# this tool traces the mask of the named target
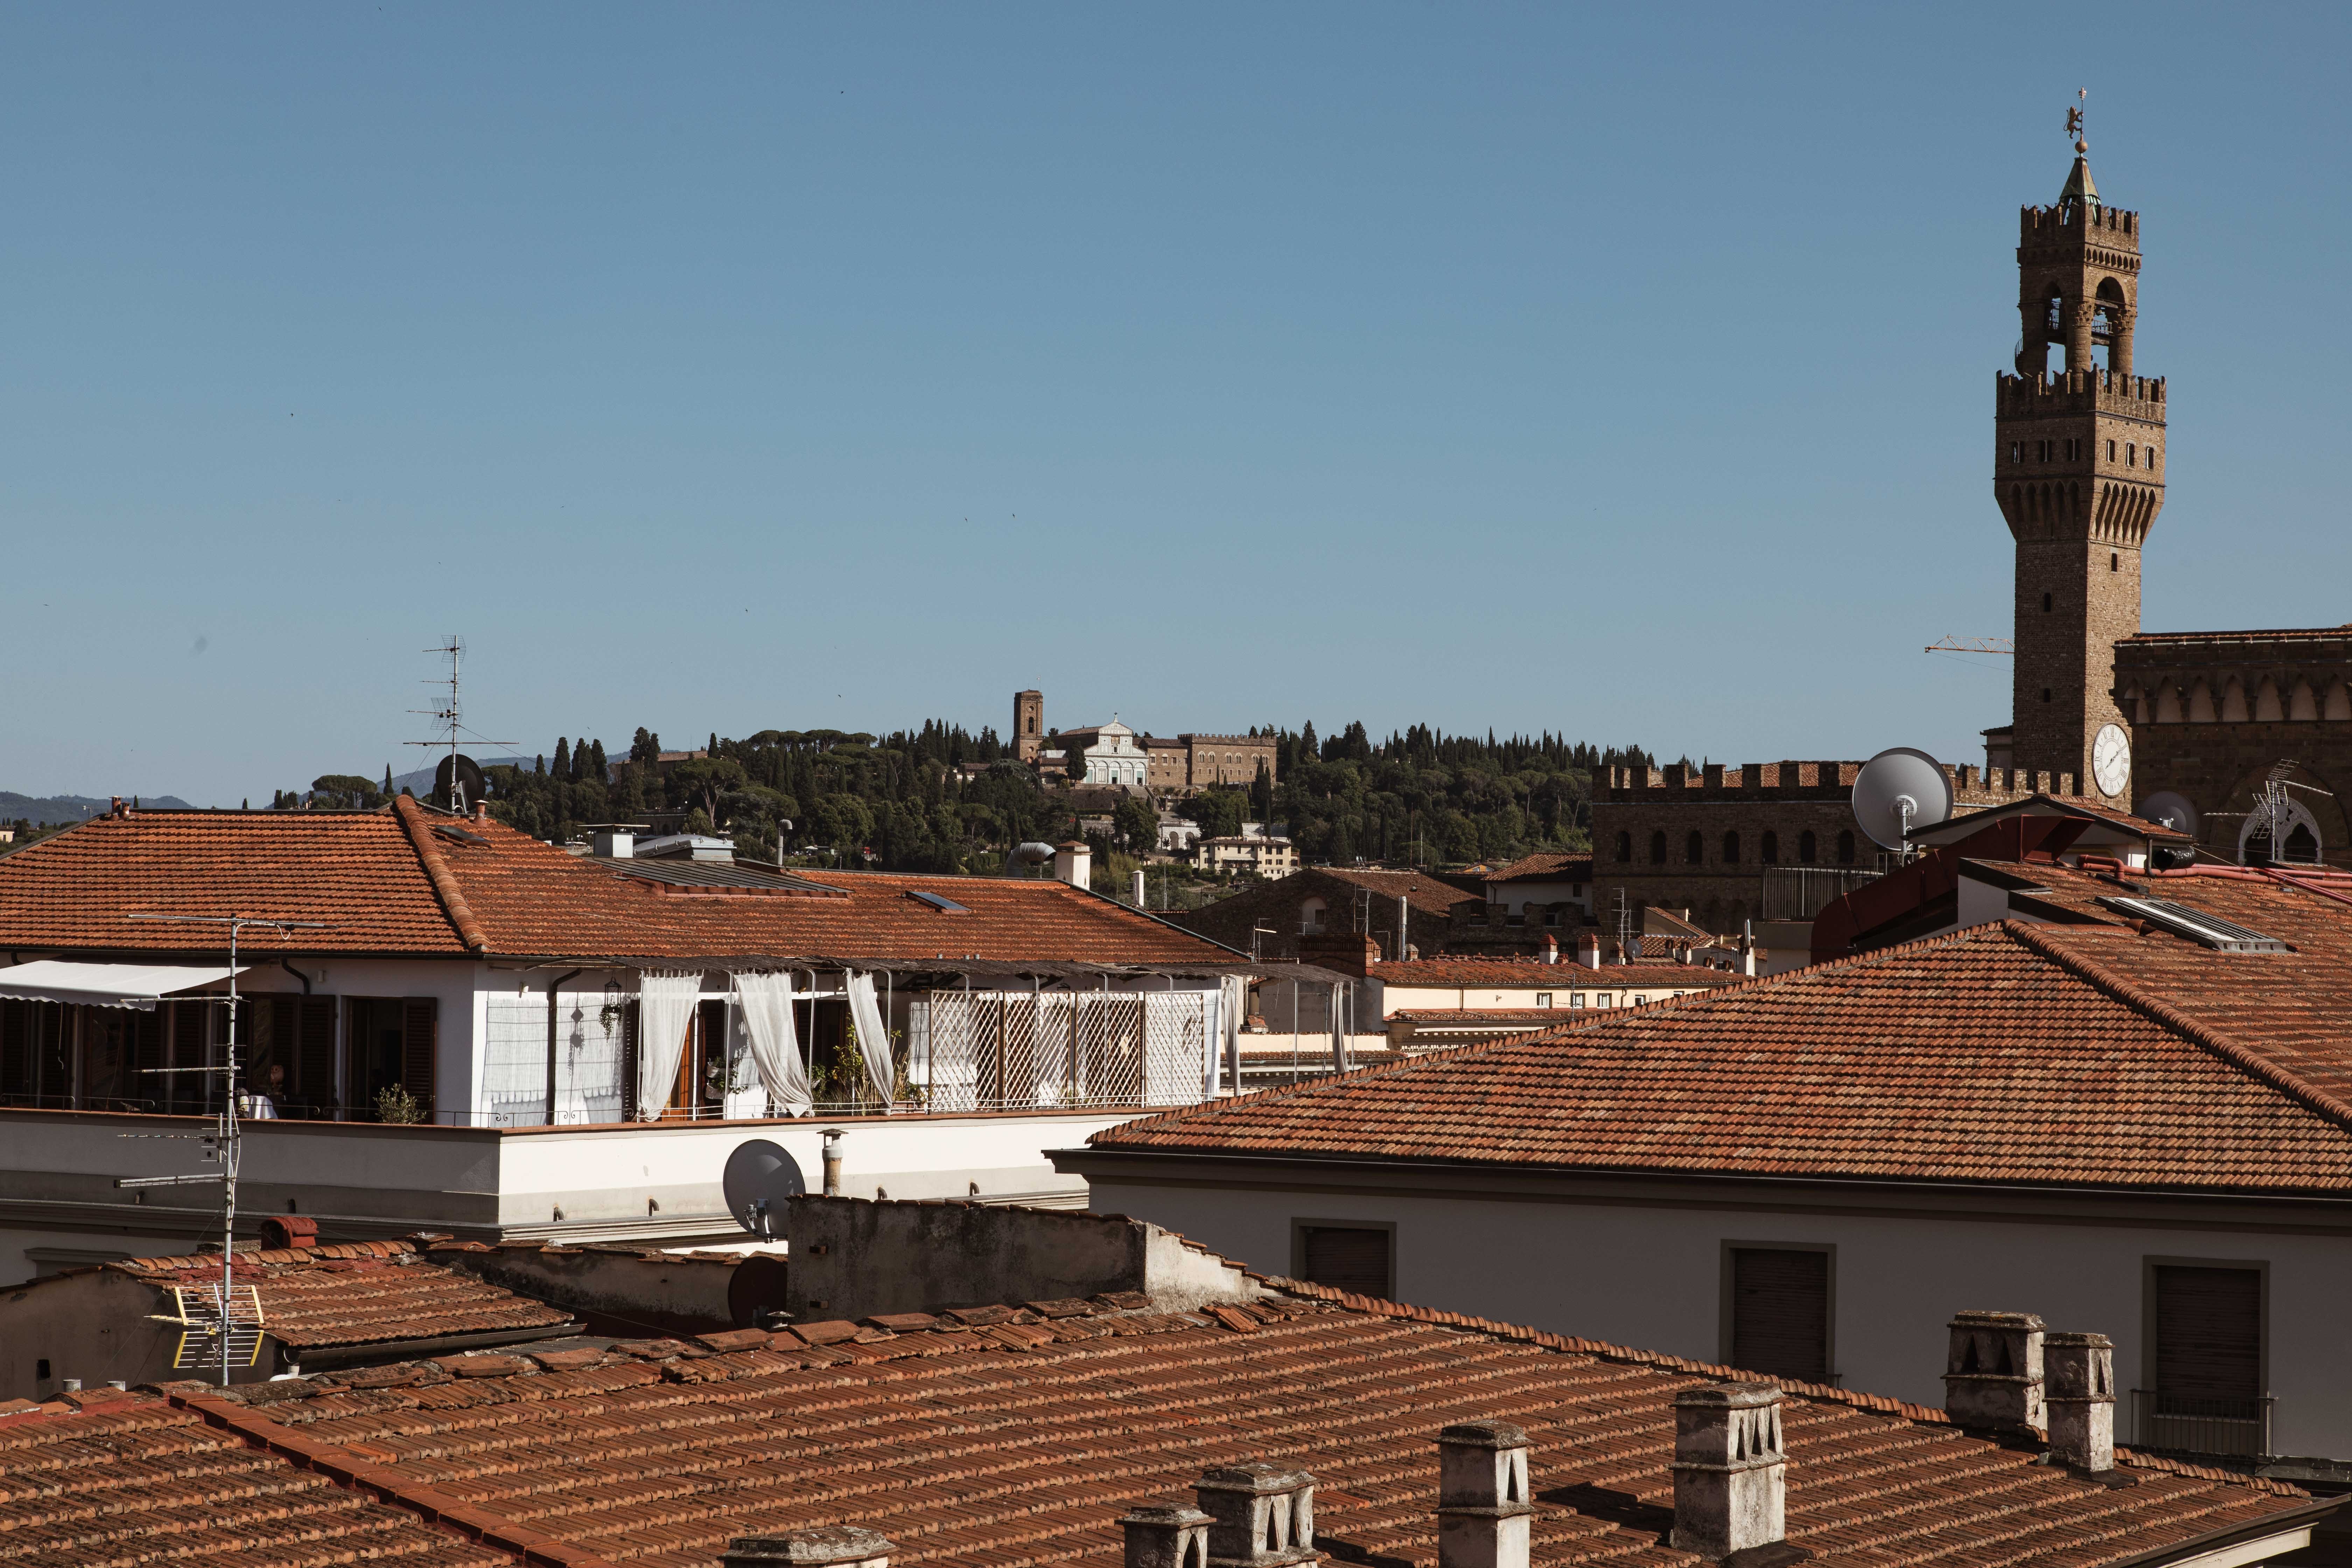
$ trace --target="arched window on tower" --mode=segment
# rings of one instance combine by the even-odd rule
[[[1667,862],[1667,846],[1666,836],[1662,829],[1652,833],[1649,849],[1650,864],[1662,866]]]
[[[1615,859],[1622,863],[1630,863],[1633,859],[1633,838],[1630,832],[1622,831],[1617,835]]]
[[[1704,863],[1704,845],[1702,834],[1694,828],[1686,836],[1685,852],[1685,864],[1696,866]]]
[[[1725,865],[1739,864],[1741,853],[1740,835],[1736,829],[1724,833],[1722,844],[1722,858]]]
[[[1840,865],[1853,865],[1855,860],[1856,844],[1854,835],[1852,830],[1842,830],[1838,836],[1836,843],[1837,860]]]
[[[1762,832],[1759,847],[1761,863],[1768,865],[1779,864],[1780,851],[1777,831],[1769,829]]]
[[[1799,860],[1801,864],[1811,865],[1817,862],[1818,853],[1816,835],[1811,830],[1804,830],[1799,836]]]

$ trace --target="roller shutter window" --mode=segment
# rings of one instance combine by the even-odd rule
[[[1736,1367],[1785,1378],[1818,1383],[1829,1383],[1829,1254],[1823,1251],[1772,1248],[1733,1248],[1731,1258],[1731,1362]]]
[[[296,1027],[296,1097],[314,1115],[332,1115],[336,1100],[334,1063],[337,1001],[332,997],[310,996],[300,999]]]
[[[2159,1265],[2154,1267],[2157,1390],[2164,1411],[2240,1418],[2253,1418],[2262,1393],[2262,1275],[2259,1268]]]
[[[431,998],[412,998],[403,1001],[402,1083],[424,1110],[427,1120],[433,1120],[436,1105],[435,1090],[437,1000]]]
[[[1391,1233],[1389,1229],[1311,1226],[1300,1227],[1304,1278],[1312,1282],[1339,1289],[1381,1299],[1390,1297]]]

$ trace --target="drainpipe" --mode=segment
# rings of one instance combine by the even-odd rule
[[[281,956],[277,961],[279,965],[301,983],[304,996],[311,995],[313,983],[311,977],[304,973]]]
[[[546,1125],[553,1126],[556,1121],[558,1044],[559,1040],[559,1012],[558,991],[562,984],[578,976],[584,970],[576,968],[549,983],[548,990],[548,1046],[545,1079],[547,1100]]]

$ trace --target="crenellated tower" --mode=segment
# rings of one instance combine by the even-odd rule
[[[2102,205],[2088,169],[2086,143],[2077,139],[2073,169],[2055,206],[2022,208],[2018,252],[2021,341],[2013,373],[1996,378],[1996,496],[2015,542],[2013,764],[2019,769],[2072,774],[2078,791],[2129,798],[2128,779],[2116,790],[2116,749],[2129,729],[2112,695],[2114,644],[2139,631],[2141,547],[2164,500],[2165,382],[2135,374],[2133,351],[2141,260],[2139,215]],[[2049,363],[2053,347],[2063,354],[2060,367]],[[2107,765],[2094,766],[2103,743]]]

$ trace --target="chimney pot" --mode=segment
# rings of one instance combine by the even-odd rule
[[[725,1568],[887,1568],[895,1543],[873,1530],[856,1526],[832,1526],[800,1530],[783,1535],[742,1537],[730,1541],[721,1558]]]
[[[1597,970],[1601,966],[1601,939],[1597,933],[1588,932],[1580,937],[1578,962],[1586,968]]]
[[[1715,1563],[1756,1548],[1783,1543],[1785,1533],[1785,1458],[1782,1447],[1780,1387],[1766,1383],[1727,1383],[1685,1391],[1675,1399],[1674,1513],[1673,1546]]]
[[[1207,1568],[1212,1516],[1180,1499],[1162,1502],[1139,1504],[1119,1520],[1125,1537],[1124,1568]]]
[[[1559,945],[1556,937],[1549,933],[1545,934],[1542,953],[1542,960],[1545,963],[1556,965],[1559,962]]]
[[[1254,1461],[1206,1470],[1193,1487],[1199,1508],[1209,1514],[1209,1563],[1212,1568],[1270,1568],[1320,1560],[1314,1547],[1313,1500],[1315,1479],[1307,1472],[1275,1463]]]
[[[313,1247],[317,1242],[316,1220],[309,1216],[284,1215],[267,1218],[261,1226],[261,1239],[263,1247],[269,1249],[288,1249]]]
[[[2020,1434],[2037,1432],[2042,1426],[2044,1339],[2042,1320],[2032,1313],[1961,1311],[1949,1322],[1946,1410],[1954,1422],[1968,1428]]]
[[[2050,1332],[2043,1337],[2050,1456],[2053,1462],[2093,1474],[2113,1470],[2115,1394],[2112,1342],[2105,1335],[2095,1333]]]
[[[1448,1426],[1439,1433],[1439,1568],[1528,1568],[1531,1514],[1529,1465],[1530,1445],[1523,1429],[1507,1421],[1482,1421]]]

